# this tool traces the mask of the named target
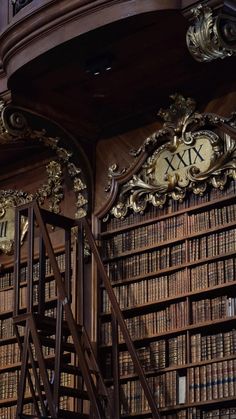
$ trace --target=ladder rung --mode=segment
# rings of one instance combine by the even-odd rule
[[[56,343],[55,339],[46,337],[44,336],[40,336],[40,340],[42,345],[52,348],[55,348]],[[62,349],[65,351],[72,353],[76,353],[76,351],[73,343],[66,342],[62,342]]]

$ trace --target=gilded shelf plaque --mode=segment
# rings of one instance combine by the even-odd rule
[[[202,114],[195,111],[195,101],[190,98],[185,99],[182,95],[175,94],[171,97],[173,101],[169,109],[159,111],[159,115],[164,119],[163,128],[156,132],[146,139],[141,147],[137,151],[132,151],[132,155],[145,160],[141,167],[137,164],[138,170],[132,174],[129,180],[122,184],[119,188],[119,194],[110,212],[114,216],[118,218],[124,218],[130,210],[139,213],[144,212],[148,204],[161,207],[165,204],[166,200],[170,198],[181,201],[185,198],[187,191],[191,191],[195,194],[203,195],[209,185],[222,189],[227,181],[228,177],[236,178],[236,136],[235,125],[236,115],[232,114],[231,118],[223,118],[217,115],[208,113]],[[112,168],[117,166],[113,164],[108,174],[114,184],[119,178],[116,173],[112,174]]]
[[[180,142],[175,152],[171,152],[167,147],[163,148],[157,155],[155,160],[154,181],[157,183],[168,185],[170,178],[174,178],[178,180],[178,185],[181,187],[187,187],[190,181],[189,174],[189,169],[193,167],[200,172],[203,172],[209,169],[214,153],[213,147],[210,140],[205,134],[196,139],[193,145],[187,145],[183,142]]]

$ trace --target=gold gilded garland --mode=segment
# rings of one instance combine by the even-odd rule
[[[148,204],[159,207],[163,207],[168,197],[182,202],[189,190],[198,195],[203,195],[209,184],[213,187],[223,189],[229,176],[236,179],[236,132],[233,137],[223,129],[226,125],[232,132],[236,127],[236,115],[232,114],[231,118],[223,118],[214,114],[201,114],[195,111],[195,101],[190,98],[185,99],[182,95],[172,95],[173,103],[167,110],[160,109],[159,114],[165,121],[163,128],[147,138],[139,149],[131,151],[131,154],[137,157],[144,153],[148,154],[146,160],[139,171],[131,177],[129,181],[122,185],[116,203],[111,209],[110,214],[118,218],[124,218],[130,210],[139,213],[144,212]],[[109,170],[109,177],[115,182],[119,176],[117,165],[113,164]],[[224,132],[221,136],[212,129],[219,128]]]
[[[10,106],[4,106],[4,102],[0,100],[0,110],[1,114],[0,123],[0,144],[12,143],[29,139],[38,141],[55,152],[59,162],[53,161],[46,168],[48,175],[48,182],[39,189],[35,196],[41,205],[46,197],[50,197],[50,210],[58,213],[60,211],[59,206],[60,203],[63,198],[62,181],[62,168],[65,167],[73,183],[73,190],[76,196],[76,207],[75,218],[79,218],[84,217],[87,213],[87,186],[82,179],[82,174],[81,169],[77,167],[73,161],[73,156],[72,152],[59,145],[61,139],[58,137],[51,137],[45,129],[40,130],[32,129],[22,111]]]
[[[60,146],[60,138],[48,135],[45,129],[40,130],[32,129],[28,123],[25,114],[17,108],[5,106],[1,100],[0,105],[1,118],[0,119],[0,144],[6,144],[18,142],[24,142],[28,140],[34,140],[53,150],[57,156],[55,160],[50,161],[46,166],[47,180],[34,194],[28,194],[27,192],[15,190],[0,190],[0,250],[6,254],[12,254],[14,246],[14,208],[19,205],[27,203],[33,200],[37,200],[40,205],[44,204],[46,199],[49,210],[55,213],[60,213],[60,204],[64,197],[63,185],[64,181],[63,173],[66,170],[72,182],[73,188],[76,198],[76,205],[75,218],[80,218],[85,216],[87,212],[87,187],[83,179],[83,175],[81,169],[76,166],[72,159],[73,157],[72,152]],[[28,226],[27,222],[22,217],[21,234],[21,242],[23,242]]]

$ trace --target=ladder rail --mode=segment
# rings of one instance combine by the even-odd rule
[[[70,267],[70,247],[71,243],[69,239],[72,227],[77,227],[80,231],[84,231],[93,254],[99,272],[110,300],[114,318],[117,322],[123,335],[126,344],[145,395],[149,404],[153,419],[160,419],[160,415],[149,385],[139,359],[126,324],[121,310],[103,263],[97,246],[86,217],[80,220],[72,220],[64,216],[54,214],[44,209],[41,209],[36,201],[16,208],[16,222],[18,225],[14,228],[18,235],[20,230],[19,226],[21,216],[28,216],[29,222],[29,236],[28,255],[30,259],[29,264],[31,279],[29,273],[27,279],[28,297],[27,312],[33,311],[32,297],[33,285],[32,271],[34,238],[34,227],[36,222],[40,232],[40,247],[43,251],[42,259],[45,259],[45,252],[50,263],[55,280],[57,289],[57,297],[59,304],[64,309],[65,318],[73,340],[76,353],[78,357],[78,362],[85,384],[94,414],[97,419],[106,419],[105,411],[97,392],[98,379],[91,376],[87,361],[85,355],[85,351],[71,307],[70,284],[70,276],[67,271]],[[54,225],[65,230],[66,273],[63,279],[55,256],[47,225]],[[49,409],[51,414],[56,416],[56,412],[55,407],[58,402],[58,394],[60,374],[56,377],[56,383],[54,383],[55,394],[53,397],[49,384],[45,365],[38,338],[36,326],[32,317],[31,326],[31,334],[38,353],[40,366],[44,369],[44,375],[43,380],[46,387],[45,391],[48,395],[49,399]],[[16,247],[16,256],[15,267],[18,262],[18,270],[15,293],[15,305],[14,314],[17,318],[19,307],[19,278],[20,248],[19,241]],[[110,413],[109,417],[113,417],[113,411],[108,394],[107,388],[99,371],[100,384],[105,393],[107,403],[107,407]],[[62,323],[61,319],[57,326],[57,333],[61,342],[61,331]],[[55,364],[59,370],[60,365],[60,360],[58,359]],[[59,343],[57,343],[57,352],[60,357]],[[92,354],[93,362],[96,361],[95,355]],[[43,301],[41,301],[41,309],[43,306]],[[87,334],[84,340],[87,341]]]
[[[37,203],[35,201],[33,204],[35,216],[41,232],[45,245],[48,256],[50,261],[57,286],[58,292],[58,298],[61,302],[64,308],[66,318],[75,346],[79,361],[79,365],[86,385],[87,390],[95,412],[97,416],[97,419],[104,419],[103,410],[101,405],[95,394],[96,394],[96,390],[95,385],[90,375],[88,367],[85,362],[82,362],[83,358],[84,358],[77,327],[64,286],[57,262],[55,257],[54,252],[51,241],[42,216],[41,211]]]
[[[36,413],[39,417],[40,416],[40,412],[36,396],[34,387],[31,376],[28,369],[27,370],[27,378],[30,390],[32,395],[34,407],[35,407]],[[18,345],[20,349],[20,353],[23,354],[23,348],[20,335],[17,329],[16,325],[14,325],[14,328]],[[23,403],[20,402],[18,396],[18,402],[17,406],[19,414],[22,414],[23,407]],[[29,356],[31,364],[32,366],[33,364],[33,357],[32,350],[29,346]],[[42,394],[43,393],[39,392],[39,398],[41,402],[42,406],[43,405],[43,401]],[[38,390],[38,383],[36,380],[36,386]],[[46,414],[46,409],[44,413],[42,414]]]
[[[110,300],[114,314],[115,314],[129,352],[131,356],[136,371],[138,375],[146,397],[149,403],[152,413],[153,419],[160,419],[159,411],[158,410],[149,385],[147,381],[136,351],[126,324],[124,320],[123,315],[114,292],[110,282],[99,252],[88,223],[87,219],[83,218],[80,222],[81,222],[85,230],[88,241],[94,255],[97,266]]]

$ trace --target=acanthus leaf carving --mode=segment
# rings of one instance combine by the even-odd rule
[[[146,139],[139,150],[145,150],[148,156],[137,173],[133,174],[131,178],[121,186],[115,205],[111,209],[110,213],[118,218],[124,218],[130,210],[140,213],[144,212],[148,204],[162,207],[168,198],[183,201],[188,190],[195,194],[203,195],[209,186],[222,189],[227,181],[228,177],[236,177],[236,139],[224,132],[222,136],[215,132],[215,128],[220,128],[222,132],[224,126],[234,127],[235,121],[235,113],[229,118],[225,118],[212,114],[201,114],[195,111],[195,101],[189,98],[185,100],[181,95],[172,95],[174,102],[168,110],[161,110],[160,114],[164,117],[165,123],[160,135],[156,133]],[[162,137],[162,144],[158,146],[156,139]],[[150,151],[150,143],[152,146]]]

